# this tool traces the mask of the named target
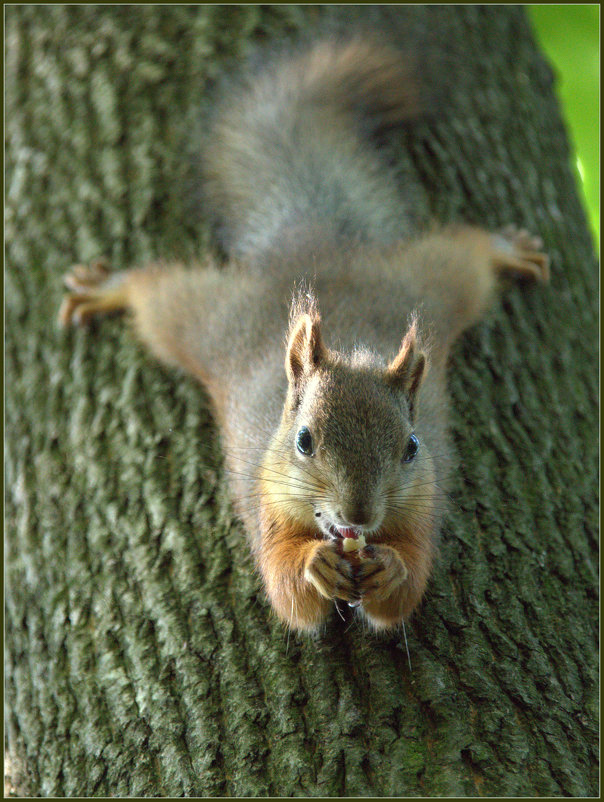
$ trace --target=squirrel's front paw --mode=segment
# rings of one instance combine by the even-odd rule
[[[355,576],[360,593],[363,601],[371,599],[377,601],[385,600],[399,590],[406,580],[408,575],[407,567],[395,549],[384,545],[374,545],[365,550],[370,554],[362,562],[356,571]]]
[[[304,574],[305,579],[312,584],[323,597],[330,599],[336,598],[351,602],[359,601],[359,594],[354,581],[351,563],[339,555],[335,544],[331,542],[320,542],[306,562]]]
[[[95,315],[124,309],[127,304],[124,281],[124,272],[111,273],[108,262],[102,258],[87,265],[79,264],[71,267],[64,276],[64,283],[70,292],[65,295],[59,313],[59,322],[63,327],[72,324],[81,324]]]
[[[496,272],[518,278],[547,282],[549,278],[549,260],[548,255],[542,252],[543,244],[541,238],[530,235],[526,229],[518,229],[513,226],[508,226],[493,236],[493,262]]]

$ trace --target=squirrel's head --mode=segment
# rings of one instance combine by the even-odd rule
[[[360,349],[346,355],[328,349],[323,342],[320,317],[313,307],[292,318],[287,343],[285,366],[288,379],[288,391],[280,428],[265,461],[264,476],[278,507],[304,525],[318,527],[326,537],[349,536],[349,528],[370,534],[396,525],[403,517],[421,519],[419,506],[425,508],[433,478],[431,459],[416,428],[420,387],[427,371],[427,357],[419,342],[416,318],[411,323],[397,355],[387,364],[374,354]]]

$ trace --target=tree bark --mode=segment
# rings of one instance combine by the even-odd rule
[[[593,248],[577,193],[553,82],[521,7],[434,6],[371,9],[280,6],[24,6],[6,8],[6,724],[8,791],[37,796],[598,795],[598,274]],[[513,288],[460,344],[451,363],[452,426],[461,459],[437,566],[425,602],[407,627],[410,664],[402,636],[379,638],[336,616],[319,638],[290,636],[271,614],[226,493],[218,435],[200,387],[148,359],[119,320],[64,334],[54,325],[67,266],[105,254],[121,267],[159,256],[191,257],[208,249],[208,227],[190,215],[183,193],[182,120],[205,103],[211,84],[230,57],[243,55],[250,44],[357,14],[388,16],[401,39],[411,42],[439,82],[433,118],[393,138],[401,175],[417,195],[418,217],[469,221],[495,228],[513,222],[543,236],[553,264],[549,288]]]

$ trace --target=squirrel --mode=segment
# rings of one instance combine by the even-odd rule
[[[487,311],[502,278],[546,282],[550,269],[539,238],[511,227],[494,233],[464,224],[410,231],[404,199],[379,145],[379,134],[423,113],[415,71],[394,47],[375,37],[359,34],[348,39],[324,38],[296,51],[276,54],[258,69],[233,82],[215,110],[202,151],[204,202],[214,216],[226,263],[213,257],[198,265],[159,263],[112,273],[104,262],[74,266],[64,278],[68,290],[59,314],[62,325],[81,324],[99,313],[129,310],[139,337],[162,362],[180,367],[205,384],[223,437],[233,499],[274,612],[293,629],[310,632],[321,627],[339,599],[349,603],[377,631],[403,624],[422,599],[432,569],[446,503],[447,477],[454,464],[447,426],[446,364],[452,344]]]

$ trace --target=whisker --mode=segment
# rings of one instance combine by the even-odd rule
[[[273,468],[268,467],[259,465],[242,459],[238,457],[237,459],[244,464],[249,465],[260,468],[262,467],[270,472],[282,477],[301,483],[307,484],[310,488],[315,487],[309,483],[297,478],[298,477],[293,477],[289,474],[277,470]],[[226,470],[230,470],[228,466]]]
[[[429,507],[415,506],[408,505],[404,506],[400,505],[396,506],[392,505],[386,508],[386,511],[394,514],[399,517],[408,517],[412,515],[425,519],[434,513],[446,513],[448,508],[443,508],[437,509]]]
[[[286,657],[288,656],[288,652],[290,636],[291,632],[291,626],[293,621],[294,605],[295,595],[296,594],[292,593],[292,601],[290,615],[290,624],[287,629],[288,629],[287,639],[286,646]]]
[[[297,480],[292,480],[290,476],[288,481],[280,480],[269,477],[265,477],[262,481],[287,487],[305,490],[309,492],[315,490],[311,486],[304,484],[297,483]],[[255,475],[229,469],[227,474],[232,475],[239,476],[257,481],[260,481]]]
[[[389,505],[395,508],[408,508],[414,506],[418,508],[433,508],[448,509],[451,502],[443,498],[436,497],[425,495],[427,496],[415,496],[411,498],[399,497],[391,497],[385,501],[385,505]]]
[[[281,449],[254,447],[243,447],[235,446],[234,448],[240,449],[261,451],[264,455],[269,453],[274,454],[281,455],[286,458],[291,456],[288,450]],[[319,481],[317,474],[301,464],[297,464],[295,467],[314,481]],[[250,465],[253,465],[259,468],[263,467],[263,463],[257,463],[247,462],[241,458],[238,454],[229,455],[229,451],[234,447],[230,447],[225,452],[228,456]],[[265,469],[271,470],[265,466],[264,464]]]
[[[410,672],[412,672],[412,668],[409,649],[407,640],[405,624],[404,620],[403,619],[402,624],[403,631],[405,646],[406,650],[408,659]]]
[[[403,489],[412,488],[416,488],[430,486],[434,486],[440,489],[440,486],[438,485],[439,479],[431,479],[422,482],[414,483],[410,481],[402,486]]]
[[[425,509],[416,507],[417,508],[409,507],[386,507],[386,512],[398,517],[412,518],[412,515],[416,519],[420,519],[424,520],[429,517],[436,514],[437,515],[445,514],[448,510],[445,508],[436,509],[432,508]]]
[[[228,421],[228,428],[233,428],[237,430],[246,437],[252,439],[252,433],[255,435],[262,435],[268,439],[273,439],[276,430],[276,426],[271,430],[266,429],[258,418],[247,419],[245,428],[237,422],[232,420]]]
[[[307,503],[312,507],[312,501],[311,497],[300,495],[295,496],[289,495],[282,495],[280,496],[270,496],[271,503],[280,504]],[[245,496],[236,499],[240,503],[250,504],[256,502],[266,502],[266,496],[262,494],[255,495]]]
[[[422,516],[416,513],[411,514],[407,513],[405,517],[405,521],[407,524],[411,524],[419,528],[426,526],[427,523],[430,523],[431,517],[429,516]]]

